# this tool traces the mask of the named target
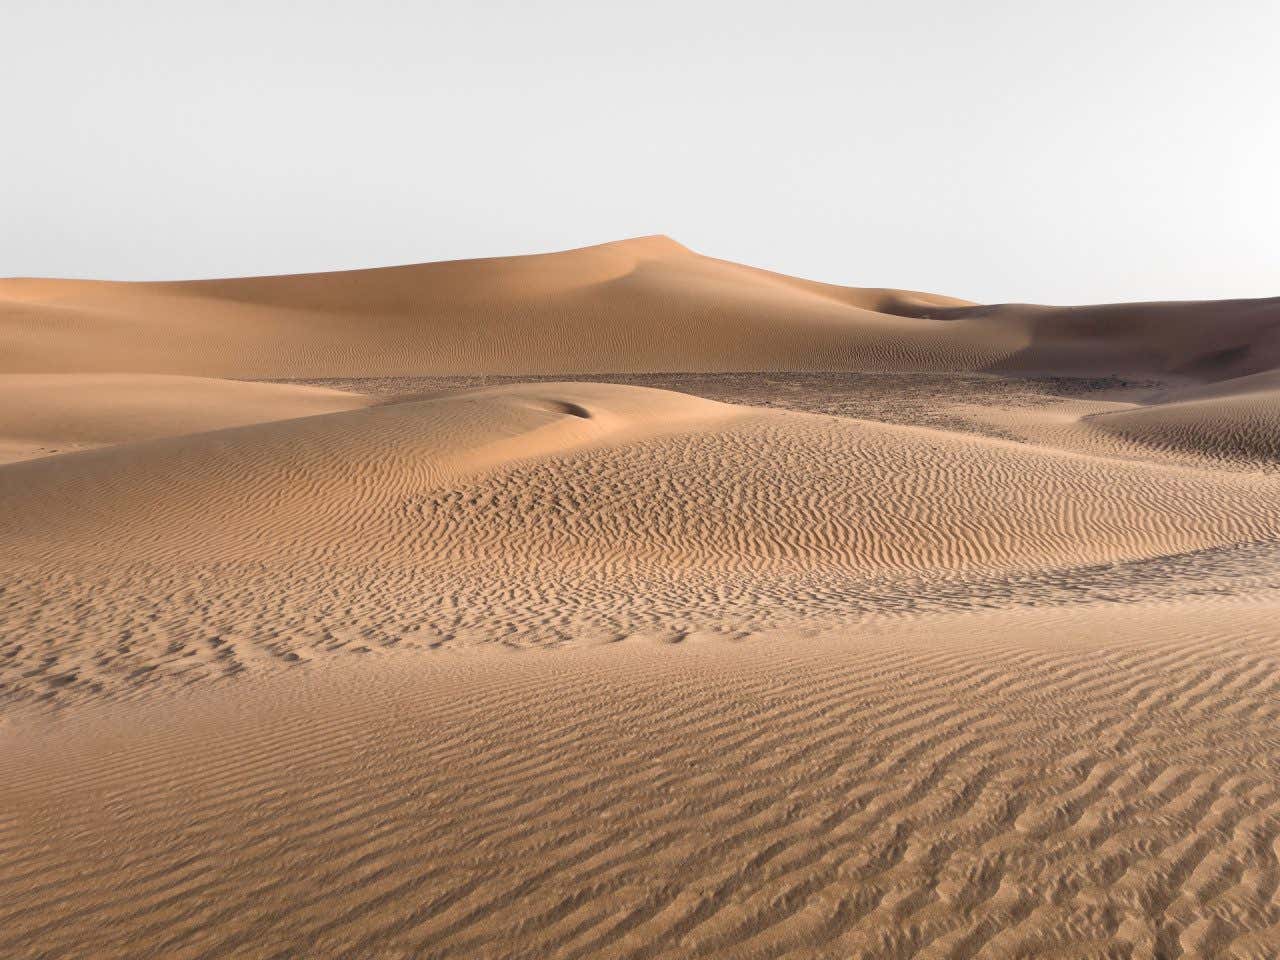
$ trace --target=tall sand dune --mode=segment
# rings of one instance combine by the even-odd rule
[[[0,281],[0,373],[135,372],[261,378],[440,373],[558,374],[647,371],[874,370],[1010,370],[1078,373],[1177,373],[1208,380],[1253,373],[1280,365],[1280,300],[1087,307],[977,306],[947,297],[808,282],[699,255],[664,237],[649,237],[559,253],[320,274],[193,282],[125,283],[23,279]]]

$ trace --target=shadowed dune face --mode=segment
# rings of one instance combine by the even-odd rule
[[[1111,372],[1124,372],[1175,375],[1201,381],[1215,381],[1261,372],[1280,366],[1280,298],[1253,300],[1121,304],[1069,307],[1049,307],[1017,304],[960,307],[934,314],[958,322],[970,321],[979,326],[1014,327],[1023,330],[1027,343],[1018,353],[1000,360],[989,369],[1004,371],[1036,371],[1083,375]]]
[[[1008,305],[988,308],[930,294],[839,287],[791,278],[695,254],[665,237],[651,237],[547,255],[454,262],[326,274],[174,283],[109,283],[45,280],[0,280],[0,335],[9,347],[0,359],[0,372],[138,372],[263,378],[440,373],[556,374],[655,371],[868,370],[1015,370],[1100,375],[1112,373],[1175,373],[1217,380],[1280,365],[1280,302],[1273,300],[1202,304],[1148,304],[1063,308]]]

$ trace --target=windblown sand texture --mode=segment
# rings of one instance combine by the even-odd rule
[[[1280,957],[1280,300],[1073,307],[981,306],[927,294],[823,286],[703,257],[660,237],[555,254],[294,277],[150,284],[0,280],[0,957],[824,957]]]

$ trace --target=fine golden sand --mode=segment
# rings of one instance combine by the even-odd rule
[[[926,294],[822,286],[700,256],[662,237],[557,254],[308,276],[157,284],[0,280],[0,957],[920,957],[1278,957],[1280,933],[1280,300],[1080,307],[980,306]]]

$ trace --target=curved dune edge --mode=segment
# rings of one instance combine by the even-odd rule
[[[0,374],[0,463],[173,436],[192,434],[245,425],[317,415],[368,406],[370,399],[356,394],[318,387],[244,382],[184,376],[145,374]]]
[[[0,280],[0,373],[137,372],[268,379],[437,373],[562,374],[691,371],[917,370],[924,371],[1027,371],[1092,376],[1126,372],[1217,380],[1280,367],[1280,299],[1061,307],[1012,304],[986,306],[932,294],[821,284],[702,256],[665,237],[646,237],[558,253],[292,276],[158,283],[129,283],[28,279]]]

